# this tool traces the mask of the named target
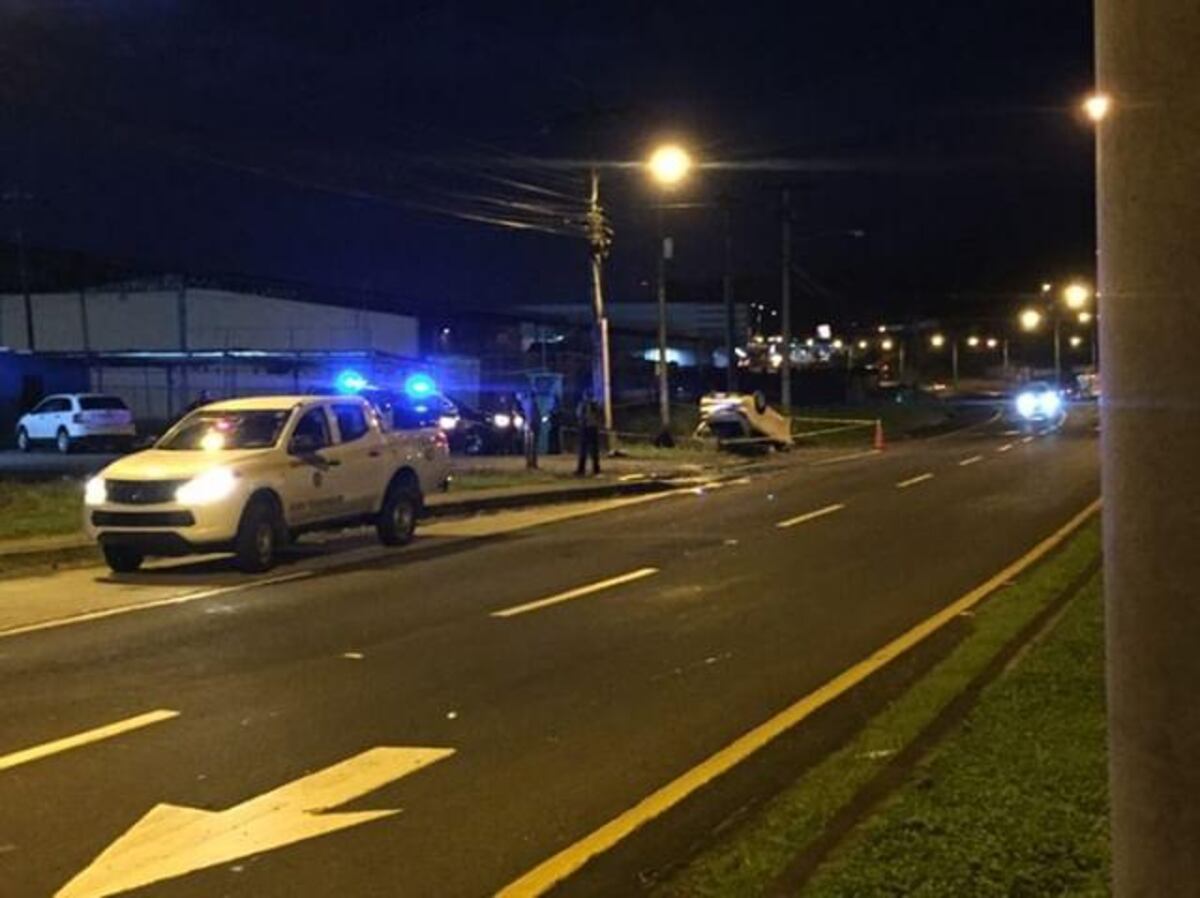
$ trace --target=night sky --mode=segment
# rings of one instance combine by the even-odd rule
[[[780,3],[334,3],[0,0],[0,185],[10,197],[0,213],[6,240],[23,224],[29,245],[118,258],[150,269],[249,276],[381,293],[401,309],[470,309],[587,299],[586,247],[576,225],[585,189],[583,161],[598,160],[616,237],[609,268],[611,300],[649,300],[654,255],[653,206],[662,196],[631,166],[660,136],[681,139],[708,165],[669,199],[703,207],[665,213],[677,245],[672,298],[716,298],[720,266],[718,199],[733,204],[738,299],[778,303],[778,189],[793,188],[797,261],[811,278],[796,286],[797,323],[919,313],[983,314],[1044,280],[1091,275],[1093,259],[1092,135],[1072,110],[1091,82],[1091,4],[1086,0],[852,0]],[[862,239],[813,233],[864,228]]]

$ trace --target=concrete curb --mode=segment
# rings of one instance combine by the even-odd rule
[[[436,497],[424,510],[423,519],[462,517],[484,512],[510,510],[576,501],[598,500],[662,492],[679,487],[681,479],[660,477],[628,481],[608,481],[592,484],[544,488],[504,494],[474,497],[467,493],[460,497]],[[41,539],[13,541],[8,546],[0,540],[0,571],[6,568],[23,568],[45,566],[61,559],[63,553],[80,553],[94,547],[86,536],[79,534]],[[710,475],[692,474],[714,480],[727,479],[731,474],[714,472]]]

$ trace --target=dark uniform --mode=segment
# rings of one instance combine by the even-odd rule
[[[589,392],[585,392],[576,409],[576,414],[579,431],[579,444],[576,476],[584,476],[587,457],[591,458],[593,475],[600,474],[599,451],[600,412],[598,403],[594,400]]]

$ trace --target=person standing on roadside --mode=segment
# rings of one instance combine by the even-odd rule
[[[576,415],[579,433],[579,443],[576,476],[581,476],[585,474],[586,461],[590,455],[593,476],[600,474],[599,450],[600,408],[589,389],[585,389],[577,406]]]
[[[527,469],[538,469],[538,444],[541,428],[541,414],[535,394],[531,390],[526,396],[526,401],[523,405],[525,424],[524,442],[526,465]]]

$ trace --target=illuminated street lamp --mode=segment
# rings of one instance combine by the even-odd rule
[[[1063,292],[1063,298],[1066,304],[1070,309],[1077,310],[1081,309],[1085,306],[1092,296],[1092,292],[1090,288],[1083,284],[1078,282],[1073,282],[1066,287]]]
[[[685,179],[693,166],[693,162],[689,153],[683,148],[675,144],[667,144],[659,147],[652,153],[647,163],[647,169],[655,181],[661,186],[668,188],[675,187]]]
[[[886,338],[881,341],[881,349],[886,352],[890,352],[894,347],[894,341],[890,338]]]
[[[946,339],[943,334],[937,333],[930,338],[930,344],[933,348],[938,349],[942,348],[945,345]]]
[[[1093,317],[1091,312],[1085,311],[1080,311],[1077,316],[1078,323],[1084,325],[1091,323]]]
[[[865,339],[860,339],[857,344],[857,348],[864,351],[868,349],[869,345],[869,341]]]
[[[1030,308],[1023,311],[1020,315],[1020,324],[1023,330],[1028,331],[1033,331],[1038,329],[1041,325],[1043,318],[1043,314],[1037,309]]]
[[[973,335],[967,338],[967,345],[972,348],[977,348],[980,343],[980,338]]]
[[[1112,107],[1112,100],[1110,95],[1098,91],[1087,97],[1082,104],[1083,113],[1093,122],[1099,123],[1107,117]]]
[[[995,349],[999,345],[997,338],[988,338],[986,342],[987,348],[991,349]]]
[[[1053,288],[1052,284],[1048,282],[1044,282],[1041,286],[1041,290],[1042,294],[1049,294]]]
[[[1077,348],[1081,346],[1083,342],[1083,338],[1078,335],[1072,335],[1069,341],[1072,348]]]
[[[666,262],[671,254],[671,241],[663,235],[662,212],[660,207],[657,217],[659,239],[657,281],[658,323],[658,378],[661,430],[659,441],[661,445],[672,446],[670,431],[670,411],[669,372],[667,352]],[[660,188],[667,190],[677,187],[688,175],[692,167],[692,159],[685,149],[675,144],[664,144],[653,151],[646,164],[648,172]],[[726,346],[729,356],[727,360],[728,371],[732,372],[732,346]]]

